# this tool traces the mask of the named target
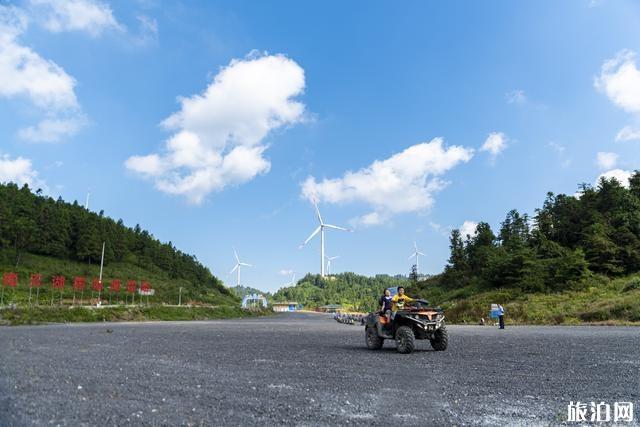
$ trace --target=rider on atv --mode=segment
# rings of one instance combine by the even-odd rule
[[[400,286],[397,290],[398,294],[394,295],[391,301],[392,303],[392,318],[395,318],[395,313],[399,310],[403,310],[405,307],[405,303],[410,303],[415,301],[415,299],[408,297],[404,292],[404,287]]]

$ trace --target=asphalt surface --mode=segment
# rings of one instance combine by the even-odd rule
[[[640,327],[508,327],[502,331],[490,326],[449,326],[450,346],[446,352],[433,352],[428,341],[418,341],[417,351],[409,355],[398,354],[390,341],[379,352],[365,349],[363,327],[338,324],[327,315],[291,314],[262,319],[198,322],[87,324],[0,328],[0,426],[55,425],[69,426],[120,425],[268,425],[555,425],[566,421],[568,402],[633,401],[637,425],[640,413]]]

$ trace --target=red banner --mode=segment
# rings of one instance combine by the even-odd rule
[[[148,282],[144,281],[146,282],[142,282],[141,287],[141,291],[143,292],[147,292],[151,290],[151,286]]]
[[[41,274],[31,274],[30,279],[30,287],[35,287],[37,288],[41,286],[41,282],[42,276]]]
[[[97,279],[93,279],[92,282],[92,287],[94,291],[101,292],[103,289],[103,285],[101,281]]]
[[[76,291],[82,291],[85,289],[86,285],[86,278],[82,277],[74,277],[73,285],[73,289]]]
[[[119,292],[121,288],[121,281],[117,279],[113,279],[110,284],[109,289],[111,292]]]
[[[126,285],[127,289],[127,292],[132,294],[135,293],[137,286],[137,282],[133,280],[129,280]]]
[[[52,287],[56,289],[63,289],[64,287],[66,278],[63,276],[54,276],[52,279]]]
[[[17,286],[18,278],[17,273],[16,273],[10,272],[12,273],[3,273],[2,280],[2,285],[5,287],[15,287]]]

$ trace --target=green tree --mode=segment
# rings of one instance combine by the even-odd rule
[[[417,265],[415,264],[413,265],[412,265],[409,277],[410,282],[414,285],[418,283],[418,276]]]
[[[467,255],[460,231],[458,229],[454,229],[451,233],[450,238],[450,256],[448,262],[448,267],[454,270],[459,271],[466,271],[468,267]]]

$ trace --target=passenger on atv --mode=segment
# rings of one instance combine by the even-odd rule
[[[386,317],[386,320],[389,321],[391,317],[391,313],[392,299],[389,289],[385,289],[383,296],[379,299],[380,307],[380,314]]]

